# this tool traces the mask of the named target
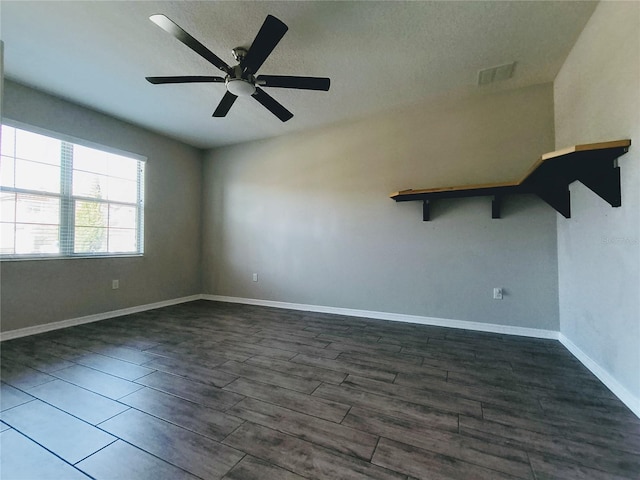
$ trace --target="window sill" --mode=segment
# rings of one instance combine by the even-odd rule
[[[40,256],[0,257],[0,262],[17,262],[32,261],[55,260],[97,259],[136,258],[145,256],[143,254],[122,254],[100,255],[85,255],[63,256]]]

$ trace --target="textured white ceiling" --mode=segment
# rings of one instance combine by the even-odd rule
[[[273,136],[368,115],[453,92],[474,94],[552,81],[594,9],[595,2],[559,1],[390,2],[352,1],[263,2],[223,1],[187,2],[119,1],[31,2],[1,0],[1,37],[5,44],[5,77],[204,148]],[[212,113],[225,91],[224,84],[150,85],[144,76],[195,75],[220,75],[220,71],[147,19],[154,13],[164,13],[229,64],[235,64],[230,48],[250,45],[268,13],[286,22],[290,29],[260,70],[261,74],[331,77],[330,92],[277,89],[264,89],[296,115],[288,123],[281,122],[252,98],[239,98],[226,118],[212,118]],[[477,74],[480,69],[517,61],[514,78],[491,86],[477,87]]]

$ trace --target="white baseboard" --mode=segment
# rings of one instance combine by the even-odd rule
[[[169,306],[196,300],[203,299],[202,295],[194,295],[192,296],[184,297],[132,307],[65,320],[13,330],[0,332],[0,341],[8,340],[74,326],[126,315],[140,312]]]
[[[640,399],[631,393],[603,368],[583,351],[564,335],[560,332],[559,337],[559,341],[589,370],[619,399],[637,416],[640,418]]]
[[[304,304],[226,296],[204,294],[200,297],[206,300],[264,306],[287,309],[368,318],[401,322],[462,329],[502,334],[558,340],[558,331],[475,322],[457,320],[384,312]]]

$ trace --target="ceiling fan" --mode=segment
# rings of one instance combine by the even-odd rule
[[[227,64],[165,15],[157,14],[151,16],[150,20],[190,48],[225,73],[225,77],[213,76],[195,76],[145,77],[151,84],[196,83],[225,83],[227,91],[213,113],[213,117],[225,117],[238,96],[251,96],[260,103],[283,122],[292,118],[293,114],[260,87],[273,87],[328,91],[330,84],[330,78],[270,75],[262,75],[254,76],[282,38],[288,29],[287,25],[272,15],[268,15],[249,49],[238,47],[231,51],[238,64],[232,67]]]

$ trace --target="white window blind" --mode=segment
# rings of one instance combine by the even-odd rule
[[[144,161],[136,156],[111,152],[2,124],[0,136],[0,258],[18,258],[139,255],[143,253],[144,175]]]

